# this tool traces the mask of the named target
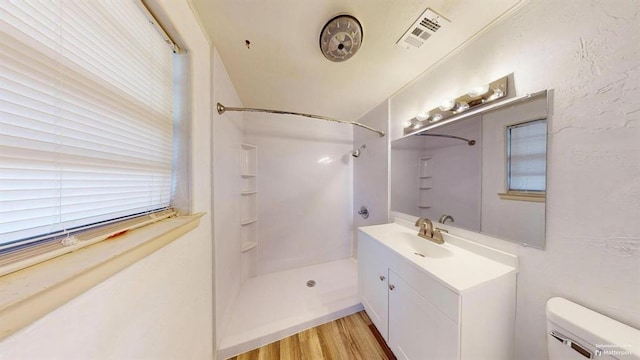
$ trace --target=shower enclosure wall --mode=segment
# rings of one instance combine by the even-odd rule
[[[260,150],[257,154],[257,190],[259,197],[257,212],[259,227],[257,270],[258,275],[350,257],[352,213],[352,164],[354,160],[350,155],[353,148],[352,129],[347,125],[329,123],[288,116],[256,113],[244,113],[244,142],[256,145]]]
[[[353,216],[353,131],[350,125],[273,114],[227,112],[214,115],[214,195],[216,243],[216,316],[218,339],[218,357],[225,358],[268,343],[306,328],[359,311],[362,307],[357,296],[357,264],[351,257]],[[218,96],[228,95],[225,104],[241,107],[230,82],[223,72],[213,90],[219,87]],[[315,286],[307,287],[308,280],[315,280]]]

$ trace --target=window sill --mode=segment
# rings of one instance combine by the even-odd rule
[[[41,317],[61,306],[120,271],[198,227],[203,213],[167,219],[135,230],[119,237],[103,241],[76,251],[0,277],[0,341],[25,327]]]
[[[516,192],[508,192],[506,193],[498,193],[498,196],[503,200],[525,201],[532,202],[545,202],[546,198],[546,193],[538,193]]]

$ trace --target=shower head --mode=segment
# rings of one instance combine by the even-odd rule
[[[362,150],[366,148],[366,144],[363,144],[357,149],[353,151],[351,155],[355,158],[359,157]]]

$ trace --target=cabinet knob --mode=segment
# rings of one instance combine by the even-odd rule
[[[392,292],[395,288],[395,286],[391,284],[390,283],[389,288]]]
[[[383,275],[379,276],[380,281],[384,281],[385,280],[385,276],[381,276]]]

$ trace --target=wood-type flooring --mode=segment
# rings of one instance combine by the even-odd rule
[[[278,341],[231,358],[229,360],[371,360],[392,360],[396,359],[365,312],[361,311],[355,314],[306,330]]]

